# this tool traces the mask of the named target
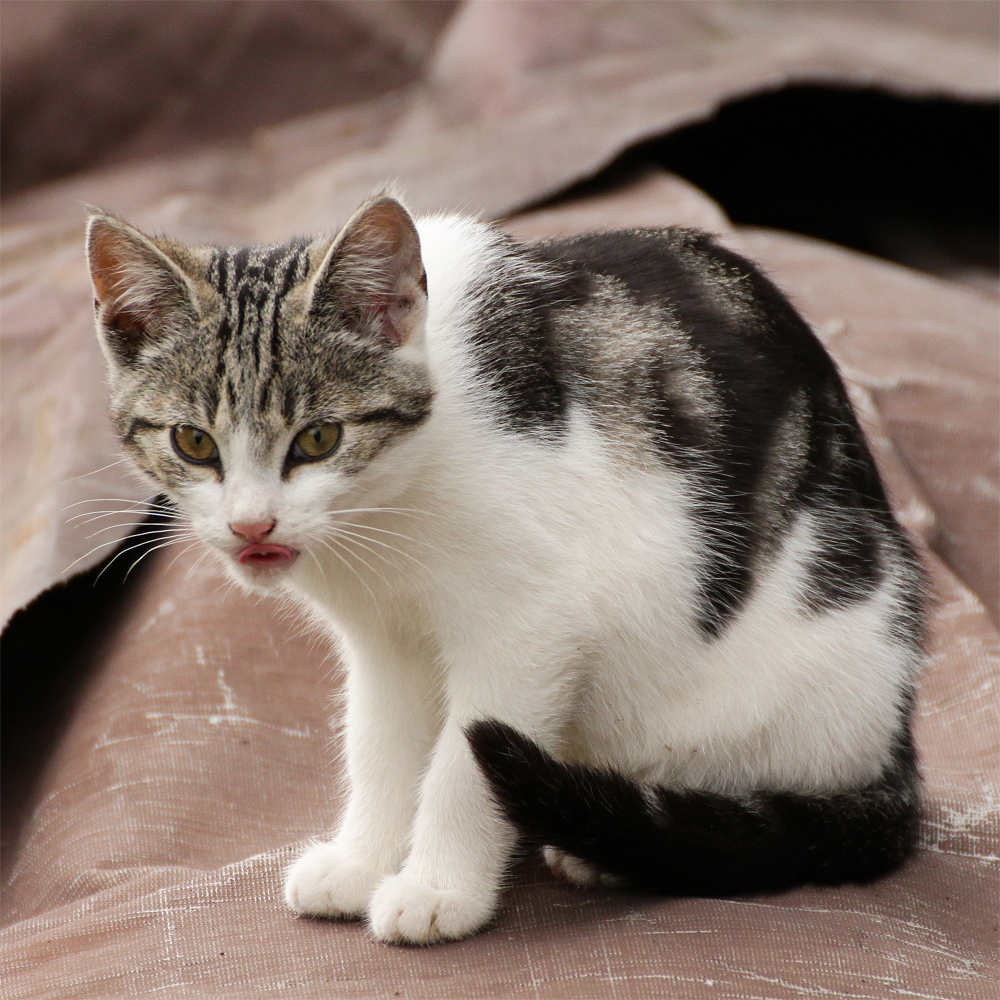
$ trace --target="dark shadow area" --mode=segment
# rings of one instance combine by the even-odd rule
[[[0,867],[6,882],[21,827],[31,811],[39,780],[55,745],[90,674],[97,651],[141,582],[145,555],[158,544],[158,538],[136,541],[153,524],[162,525],[169,522],[163,515],[151,515],[99,565],[48,590],[14,614],[0,638],[3,696],[0,712],[0,816],[3,822],[0,837]]]
[[[778,228],[813,236],[948,277],[997,276],[1000,207],[1000,109],[996,102],[962,102],[951,99],[912,99],[869,88],[859,89],[811,85],[790,87],[728,103],[712,118],[630,148],[596,177],[558,196],[563,202],[589,191],[613,186],[652,163],[681,175],[715,199],[735,223]]]

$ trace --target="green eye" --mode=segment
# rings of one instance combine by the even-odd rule
[[[321,458],[327,455],[335,449],[341,438],[341,425],[334,423],[325,423],[306,428],[295,437],[292,449],[292,456],[301,460],[311,460]]]
[[[201,429],[188,425],[174,426],[170,433],[172,445],[177,453],[187,461],[195,463],[206,463],[218,460],[219,456],[218,450],[213,438]]]

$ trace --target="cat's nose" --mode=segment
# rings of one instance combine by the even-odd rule
[[[260,544],[273,530],[277,522],[273,519],[251,522],[232,522],[228,525],[233,533],[243,538],[251,544]]]

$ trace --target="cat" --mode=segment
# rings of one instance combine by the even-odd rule
[[[334,636],[346,666],[345,752],[349,795],[336,835],[310,845],[286,872],[285,901],[298,914],[366,920],[382,942],[424,944],[467,937],[489,924],[518,842],[541,847],[553,872],[578,885],[618,884],[666,894],[724,895],[869,881],[898,868],[915,848],[921,787],[910,727],[914,675],[921,665],[924,619],[921,565],[895,520],[834,364],[790,303],[756,267],[705,233],[681,228],[611,231],[520,245],[492,226],[459,215],[414,219],[396,197],[381,193],[362,206],[337,235],[260,248],[193,248],[145,235],[111,214],[91,213],[87,239],[100,343],[110,369],[111,413],[126,452],[244,587],[293,599]]]

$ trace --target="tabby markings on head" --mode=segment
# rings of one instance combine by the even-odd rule
[[[251,371],[256,375],[260,386],[255,396],[257,406],[266,410],[271,381],[281,369],[281,307],[288,293],[306,278],[310,264],[307,240],[296,240],[284,245],[253,248],[230,248],[217,251],[209,267],[208,280],[224,300],[224,315],[218,327],[216,377],[220,382],[225,378],[226,394],[231,409],[235,410],[238,397],[236,389],[240,381]]]

